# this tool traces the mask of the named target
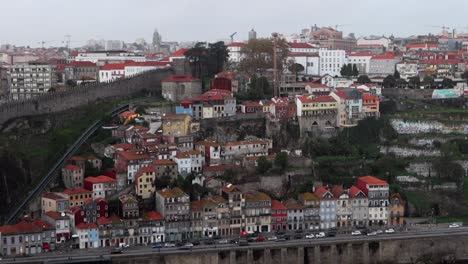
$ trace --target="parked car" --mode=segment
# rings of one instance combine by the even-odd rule
[[[303,230],[299,229],[294,232],[296,233],[303,233]]]
[[[214,240],[210,239],[206,240],[204,242],[205,245],[212,245],[216,242]]]
[[[456,223],[453,223],[449,225],[449,228],[459,228],[460,226],[460,225]]]
[[[374,231],[378,234],[382,234],[384,232],[382,230],[381,230]]]
[[[276,231],[275,234],[278,235],[283,235],[286,233],[283,231]]]
[[[256,242],[262,242],[266,240],[265,237],[261,236],[260,236],[256,238]]]
[[[121,254],[123,251],[124,250],[120,247],[115,247],[117,248],[113,248],[110,253],[111,254]]]
[[[165,243],[164,246],[166,248],[171,248],[177,246],[173,243]]]
[[[356,231],[352,231],[351,235],[355,236],[358,235],[362,235],[361,231],[357,230]]]
[[[302,234],[296,234],[294,237],[294,239],[302,239],[303,238]]]
[[[153,243],[152,246],[152,248],[163,248],[163,244],[161,243]]]
[[[278,239],[276,236],[270,236],[272,237],[268,237],[267,240],[270,241],[274,241]]]
[[[386,229],[385,232],[386,233],[388,234],[395,233],[395,230],[391,228],[390,229]]]
[[[200,245],[200,241],[198,240],[196,240],[191,243],[195,246]]]
[[[307,234],[306,237],[306,239],[311,239],[315,238],[314,234]]]
[[[187,243],[183,245],[180,249],[188,250],[193,248],[194,245],[191,243]]]
[[[248,246],[249,244],[250,243],[246,240],[239,240],[239,246]]]
[[[218,243],[219,244],[227,244],[230,242],[226,239],[221,239],[223,240],[219,240]]]
[[[320,232],[314,236],[317,238],[325,238],[326,236],[324,232]]]
[[[367,233],[367,236],[376,236],[377,234],[378,233],[374,231],[372,232]]]

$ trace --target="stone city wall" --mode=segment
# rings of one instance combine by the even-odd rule
[[[0,105],[0,126],[11,119],[28,116],[55,113],[98,101],[102,101],[119,98],[124,98],[145,90],[154,94],[161,94],[161,80],[167,77],[172,73],[172,69],[160,69],[147,72],[130,78],[122,79],[109,83],[97,83],[74,87],[69,90],[62,92],[54,92],[39,96],[32,99],[8,102]]]

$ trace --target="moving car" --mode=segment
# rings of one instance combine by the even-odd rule
[[[372,232],[367,233],[367,236],[376,236],[377,234],[378,233],[374,231]]]
[[[173,243],[165,243],[164,246],[166,248],[170,248],[175,247],[175,244]]]
[[[120,247],[116,247],[118,248],[113,248],[110,253],[113,254],[121,254],[123,251],[124,250]]]
[[[357,230],[356,231],[352,231],[351,235],[355,236],[358,235],[362,235],[361,231]]]
[[[382,230],[381,230],[374,231],[378,234],[382,234],[384,232]]]
[[[262,242],[266,240],[265,237],[260,236],[256,238],[256,242]]]
[[[191,243],[187,243],[183,245],[180,249],[186,249],[184,250],[192,249],[194,245]]]
[[[388,234],[395,233],[395,230],[391,228],[384,231],[386,232],[384,233]]]
[[[314,236],[317,238],[325,238],[326,236],[324,232],[320,232]]]
[[[246,241],[248,240],[240,240],[239,242],[239,246],[247,246],[250,244]]]
[[[456,228],[460,227],[460,225],[456,223],[453,223],[449,225],[449,228]]]
[[[315,238],[314,234],[307,234],[306,237],[306,239],[311,239]]]
[[[270,236],[272,237],[268,237],[267,240],[270,241],[274,241],[278,239],[276,236]]]
[[[226,239],[221,239],[223,240],[219,240],[218,243],[219,244],[227,244],[230,242]]]
[[[153,243],[152,246],[152,248],[163,248],[163,244],[161,243]]]

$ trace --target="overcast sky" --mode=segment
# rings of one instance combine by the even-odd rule
[[[151,42],[153,30],[157,28],[165,41],[193,41],[200,40],[213,41],[221,39],[228,39],[231,33],[238,32],[235,40],[239,41],[247,38],[248,31],[253,27],[257,32],[259,37],[268,36],[274,31],[290,34],[315,24],[322,26],[345,24],[341,29],[347,34],[353,31],[358,37],[370,34],[404,36],[428,33],[438,33],[442,30],[428,25],[454,27],[461,31],[466,31],[468,24],[466,12],[468,8],[468,1],[462,0],[328,0],[67,0],[0,0],[1,17],[0,36],[0,43],[37,46],[39,41],[48,41],[48,45],[60,46],[66,35],[71,34],[72,46],[82,45],[89,39],[117,39],[129,42],[141,37]]]

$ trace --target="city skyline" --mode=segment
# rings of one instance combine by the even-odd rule
[[[36,1],[25,0],[3,3],[3,8],[12,12],[4,12],[3,17],[5,21],[16,21],[7,24],[9,28],[0,34],[0,44],[29,45],[33,47],[40,47],[43,40],[46,46],[64,46],[65,35],[70,34],[72,47],[84,45],[88,39],[116,39],[131,43],[140,37],[151,43],[151,35],[156,27],[165,41],[214,41],[224,39],[229,39],[229,35],[236,31],[235,41],[246,41],[248,32],[252,27],[257,31],[259,37],[267,37],[274,31],[287,34],[299,33],[302,28],[308,28],[313,25],[323,26],[346,25],[340,28],[345,34],[353,33],[357,36],[384,35],[406,36],[431,33],[437,34],[442,31],[442,26],[454,28],[459,32],[467,32],[467,26],[459,23],[463,16],[463,12],[468,6],[467,2],[452,0],[445,1],[447,6],[459,6],[453,9],[429,8],[421,8],[420,1],[411,0],[407,1],[398,0],[390,2],[362,0],[355,1],[352,6],[341,0],[332,0],[325,3],[314,0],[298,0],[290,2],[289,6],[284,6],[284,2],[278,0],[249,2],[244,0],[238,1],[236,6],[225,5],[213,0],[199,1],[182,0],[174,2],[140,0],[138,6],[133,2],[125,0],[92,2],[88,0],[81,1],[79,5],[59,6],[60,2],[53,0]],[[435,1],[425,1],[425,6],[431,7]],[[400,13],[388,12],[392,7]]]

